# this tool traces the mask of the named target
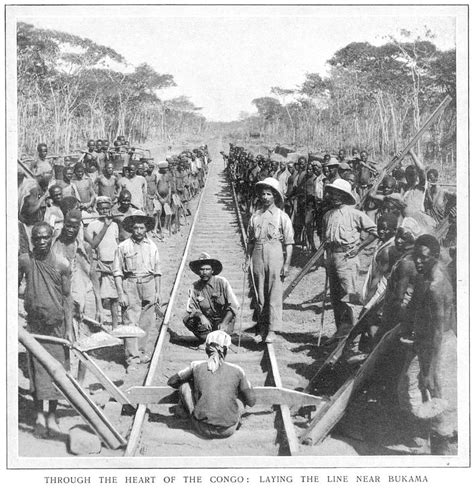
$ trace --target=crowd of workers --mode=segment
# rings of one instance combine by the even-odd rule
[[[456,323],[455,312],[456,268],[456,196],[438,185],[437,169],[426,169],[413,150],[408,151],[413,163],[403,168],[401,163],[377,185],[377,177],[382,170],[381,165],[370,162],[366,151],[353,150],[351,159],[346,158],[346,151],[342,148],[336,156],[301,155],[279,147],[265,155],[256,155],[231,143],[228,155],[223,153],[228,174],[235,185],[240,206],[248,225],[248,255],[258,295],[260,331],[268,343],[275,339],[274,330],[282,330],[282,284],[287,274],[295,244],[312,251],[324,249],[323,259],[336,328],[335,339],[345,339],[344,357],[349,364],[363,361],[387,332],[398,326],[405,364],[399,368],[398,391],[400,405],[415,415],[420,404],[431,398],[440,398],[448,403],[444,411],[431,420],[431,452],[445,454],[452,448],[457,430],[456,381]],[[360,255],[371,261],[364,282],[360,281]],[[356,316],[357,306],[362,306],[360,316]]]
[[[43,337],[50,336],[76,342],[91,337],[97,326],[103,327],[106,308],[110,310],[112,333],[124,339],[126,367],[129,373],[150,361],[151,340],[147,340],[161,301],[161,262],[157,245],[185,224],[190,213],[188,204],[203,188],[210,158],[206,146],[172,155],[155,165],[153,159],[129,146],[122,136],[114,142],[114,149],[109,150],[107,140],[88,141],[87,150],[77,157],[49,158],[47,144],[38,144],[36,158],[18,160],[19,285],[22,290],[28,331]],[[35,434],[42,437],[59,430],[56,414],[57,400],[61,397],[44,369],[34,358],[30,363],[31,383],[35,390]],[[69,361],[64,346],[53,341],[43,340],[44,347],[67,368]],[[42,401],[49,401],[46,408]]]
[[[367,151],[353,151],[350,160],[342,149],[337,156],[297,155],[279,148],[272,155],[256,155],[231,144],[229,154],[223,154],[229,178],[234,182],[240,206],[248,224],[247,268],[251,270],[257,293],[259,339],[271,344],[276,338],[275,331],[282,331],[283,283],[288,274],[295,244],[312,251],[324,247],[324,263],[336,327],[335,338],[347,338],[347,361],[363,361],[385,333],[401,323],[400,347],[407,348],[399,382],[400,405],[414,413],[421,403],[432,397],[445,400],[448,406],[430,422],[431,452],[445,455],[457,432],[456,381],[455,257],[456,235],[455,196],[439,186],[437,170],[426,170],[414,151],[409,151],[414,164],[385,176],[379,185],[373,184],[381,168],[368,160]],[[22,172],[19,184],[20,283],[25,278],[25,308],[28,328],[32,333],[74,339],[87,334],[86,319],[92,315],[100,325],[105,304],[111,309],[113,332],[122,329],[128,372],[150,361],[148,332],[161,299],[161,269],[157,246],[151,238],[164,239],[163,228],[176,231],[189,214],[188,201],[202,189],[210,158],[206,146],[168,158],[154,167],[152,161],[129,147],[123,138],[117,139],[111,152],[106,141],[89,141],[88,148],[74,165],[66,158],[61,166],[49,163],[46,144],[38,144],[38,158],[29,164],[19,161]],[[171,377],[168,384],[179,389],[185,413],[191,416],[195,430],[205,437],[229,437],[239,425],[240,417],[238,399],[239,393],[247,405],[255,404],[255,396],[242,369],[223,363],[231,340],[225,329],[235,318],[239,303],[227,280],[219,275],[223,264],[205,253],[189,265],[199,277],[190,290],[184,324],[204,344],[209,360],[195,363]],[[31,362],[37,415],[35,430],[39,436],[57,429],[56,410],[58,396],[45,374]],[[360,255],[372,256],[363,286],[359,285]],[[45,343],[45,347],[67,365],[58,345]],[[359,319],[355,315],[356,305],[363,306]],[[43,400],[49,400],[48,410],[44,411]]]

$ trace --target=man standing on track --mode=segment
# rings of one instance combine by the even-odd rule
[[[257,291],[259,308],[258,333],[265,336],[266,343],[274,342],[275,330],[281,328],[283,305],[282,301],[284,279],[288,276],[294,241],[294,235],[291,221],[287,214],[278,207],[283,207],[283,198],[278,181],[270,177],[256,184],[256,188],[260,191],[260,199],[262,207],[251,216],[248,231],[248,259],[250,258]]]
[[[187,313],[183,320],[184,324],[200,341],[204,342],[208,334],[214,330],[225,330],[232,326],[239,307],[238,301],[228,281],[219,275],[223,269],[220,261],[212,258],[206,253],[202,253],[198,259],[190,262],[189,266],[194,273],[199,275],[200,279],[194,283],[190,290],[186,309]]]
[[[155,243],[148,238],[146,234],[154,228],[154,219],[138,211],[136,213],[125,218],[122,223],[125,230],[131,233],[131,236],[120,243],[116,251],[112,269],[118,294],[118,299],[123,311],[123,320],[126,325],[133,325],[141,327],[145,332],[144,336],[137,341],[137,339],[127,339],[125,344],[127,357],[128,372],[137,368],[138,364],[149,362],[151,358],[150,353],[152,345],[149,341],[149,331],[155,319],[155,305],[160,304],[161,284],[161,274],[159,254]]]

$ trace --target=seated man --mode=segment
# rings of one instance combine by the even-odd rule
[[[233,364],[225,363],[227,350],[231,343],[231,337],[223,331],[214,331],[207,335],[206,344],[207,361],[194,361],[188,367],[172,376],[168,381],[168,385],[174,388],[179,388],[180,398],[192,420],[193,427],[197,433],[206,438],[225,438],[231,436],[239,426],[241,414],[243,409],[241,402],[251,407],[255,405],[256,401],[255,393],[242,368]]]
[[[183,320],[185,326],[203,343],[204,343],[208,334],[215,330],[224,329],[232,324],[239,306],[238,301],[229,283],[225,278],[216,276],[222,271],[222,263],[216,259],[212,259],[207,253],[202,253],[198,260],[191,261],[189,265],[192,271],[200,276],[199,280],[193,283],[193,287],[189,291],[189,296],[187,306],[187,313]]]

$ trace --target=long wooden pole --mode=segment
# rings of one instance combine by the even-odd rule
[[[44,348],[32,335],[22,328],[18,329],[19,340],[23,345],[38,361],[42,365],[53,380],[57,387],[70,403],[99,436],[110,449],[117,449],[125,444],[125,440],[113,429],[108,421],[98,409],[94,408],[91,404],[84,396],[84,394],[77,385],[72,382],[66,371],[60,363],[44,349]]]
[[[292,293],[295,288],[312,267],[315,264],[322,258],[325,249],[326,241],[323,241],[318,249],[308,261],[298,274],[286,288],[283,293],[283,301]]]
[[[373,189],[377,189],[381,183],[386,174],[398,164],[399,164],[408,153],[418,142],[429,127],[435,122],[437,118],[452,100],[451,96],[447,95],[436,109],[425,122],[423,125],[409,142],[403,150],[388,163],[375,180],[373,184]],[[358,206],[362,208],[369,194],[366,194],[361,200]]]

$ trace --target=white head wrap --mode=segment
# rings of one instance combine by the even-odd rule
[[[206,351],[209,357],[207,362],[208,364],[208,370],[215,373],[223,362],[226,354],[227,350],[231,343],[231,337],[225,332],[221,330],[216,330],[207,335],[206,340]]]

